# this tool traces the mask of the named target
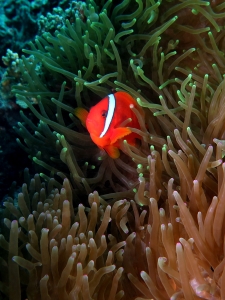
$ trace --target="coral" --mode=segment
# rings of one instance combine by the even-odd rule
[[[64,17],[64,12],[62,8],[58,7],[53,9],[53,13],[48,12],[46,16],[42,15],[41,14],[39,21],[38,19],[39,33],[48,32],[53,32],[57,29],[60,29],[63,25],[65,20]]]
[[[4,64],[7,68],[4,71],[1,77],[0,97],[1,99],[0,104],[0,108],[11,108],[13,102],[9,100],[12,99],[14,95],[11,91],[12,81],[13,81],[14,86],[17,82],[18,85],[20,83],[21,77],[21,73],[20,69],[18,65],[19,61],[19,57],[18,53],[15,53],[9,49],[7,49],[6,56],[2,56],[2,60]],[[20,103],[23,105],[24,107],[24,103]]]
[[[59,6],[54,8],[53,9],[52,13],[49,12],[45,15],[47,16],[41,15],[38,21],[39,31],[40,35],[46,32],[53,34],[57,30],[59,30],[65,26],[65,23],[67,19],[71,22],[74,18],[81,18],[83,21],[85,17],[84,14],[84,7],[87,11],[87,7],[85,2],[79,1],[66,1],[64,2],[60,1]],[[60,6],[69,6],[69,8],[65,9],[64,9]]]
[[[43,14],[56,5],[60,1],[42,1],[38,0],[32,1],[16,1],[8,0],[3,3],[0,8],[0,34],[1,38],[0,55],[2,58],[1,65],[3,61],[2,67],[8,66],[6,70],[1,67],[1,85],[0,89],[1,97],[0,105],[3,106],[10,107],[10,102],[13,98],[11,91],[11,85],[20,83],[21,75],[17,65],[19,56],[23,47],[27,47],[29,41],[33,39],[38,32],[38,23],[41,18],[44,18]]]
[[[21,193],[14,199],[10,198],[5,201],[1,213],[4,223],[1,227],[0,245],[2,249],[0,290],[10,299],[20,299],[22,295],[36,299],[130,299],[225,299],[224,284],[224,190],[225,166],[223,162],[225,150],[224,127],[225,121],[224,98],[225,86],[224,29],[225,5],[216,1],[211,4],[206,1],[166,1],[162,2],[125,0],[116,6],[111,1],[81,2],[69,8],[72,15],[54,34],[46,32],[30,44],[31,50],[24,50],[30,57],[22,56],[18,63],[23,77],[22,86],[15,86],[14,91],[20,101],[24,101],[38,120],[37,124],[21,113],[23,121],[16,130],[22,139],[17,141],[40,168],[40,174],[30,180],[27,171]],[[114,161],[94,146],[87,134],[73,115],[74,107],[81,106],[88,108],[112,90],[124,90],[130,93],[145,110],[145,119],[133,108],[139,122],[141,130],[130,128],[143,138],[136,146],[129,145],[126,140],[121,140],[122,156]]]
[[[26,46],[29,41],[34,38],[38,31],[38,26],[37,21],[41,15],[46,13],[46,11],[50,11],[54,7],[59,4],[59,1],[33,0],[34,1],[22,0],[24,1],[16,0],[5,0],[0,7],[0,38],[1,36],[0,54],[3,55],[9,47],[14,52],[22,51],[20,50]]]
[[[26,44],[37,32],[37,25],[35,19],[31,14],[30,9],[30,5],[29,1],[13,1],[9,0],[4,2],[4,5],[1,5],[1,12],[0,10],[1,18],[1,44],[0,53],[6,53],[6,49],[10,48],[11,50],[16,52],[26,45]]]

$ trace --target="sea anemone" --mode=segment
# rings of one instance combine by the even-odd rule
[[[224,261],[225,165],[223,161],[225,148],[224,129],[225,112],[224,107],[224,31],[223,27],[225,5],[221,3],[189,0],[177,4],[172,2],[136,1],[131,9],[132,1],[127,0],[114,7],[108,0],[99,11],[96,5],[87,2],[89,10],[81,16],[74,18],[74,23],[67,22],[65,28],[53,38],[48,34],[36,40],[36,45],[26,52],[35,56],[30,64],[24,56],[21,62],[24,84],[16,90],[18,98],[26,103],[39,120],[38,127],[22,114],[24,122],[17,130],[27,145],[21,144],[38,164],[49,171],[48,175],[41,173],[30,180],[26,169],[25,174],[26,181],[18,198],[5,200],[1,214],[4,221],[0,243],[2,250],[0,290],[11,300],[18,299],[23,295],[29,299],[96,299],[100,300],[127,299],[225,299],[225,288],[223,284],[225,276]],[[90,106],[88,100],[92,95],[94,100],[108,93],[111,89],[128,91],[145,110],[145,120],[134,108],[141,130],[130,128],[143,138],[137,146],[130,146],[126,140],[121,140],[122,155],[119,159],[113,160],[96,148],[72,114],[75,106]],[[81,72],[74,64],[75,72],[67,69],[73,67],[70,47],[75,47],[73,39],[83,48],[86,64]],[[52,73],[61,84],[53,90],[50,83],[43,84],[42,79]],[[28,100],[35,95],[38,103],[38,108]],[[95,164],[95,168],[89,167],[88,159]],[[71,103],[74,93],[77,104]],[[95,37],[98,45],[91,43]],[[70,78],[69,85],[63,81]],[[83,149],[91,147],[89,152]],[[66,121],[69,115],[71,122]]]

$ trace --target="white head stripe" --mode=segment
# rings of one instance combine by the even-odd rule
[[[108,96],[108,109],[107,116],[105,122],[104,128],[101,134],[100,133],[100,138],[102,138],[106,133],[109,128],[110,125],[114,114],[116,101],[114,96],[115,95],[111,94],[109,95]]]

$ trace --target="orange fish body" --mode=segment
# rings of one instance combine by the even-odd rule
[[[135,145],[135,139],[141,137],[137,134],[132,132],[127,126],[134,128],[141,129],[137,118],[135,114],[130,107],[131,104],[138,110],[140,114],[144,117],[144,111],[128,93],[124,92],[117,92],[117,93],[109,95],[103,99],[97,104],[91,108],[89,113],[82,108],[75,109],[75,114],[81,121],[86,127],[90,134],[91,138],[96,145],[100,148],[105,150],[111,158],[118,158],[120,154],[118,149],[120,146],[120,138],[126,137],[127,142],[132,145]]]

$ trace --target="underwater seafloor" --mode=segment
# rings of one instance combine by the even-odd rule
[[[89,0],[83,1],[53,0],[0,0],[0,136],[0,196],[2,200],[0,208],[0,299],[69,300],[77,299],[112,300],[134,300],[153,299],[162,300],[203,299],[220,300],[225,299],[225,239],[225,166],[224,162],[225,144],[225,5],[223,0],[204,1],[200,0]],[[74,112],[75,107],[82,107],[88,110],[106,96],[117,91],[124,91],[134,98],[139,108],[125,106],[123,113],[128,115],[120,126],[139,136],[134,144],[127,143],[126,136],[111,144],[119,149],[120,156],[115,160],[94,144],[87,131]],[[129,109],[138,121],[136,128],[130,128]]]

